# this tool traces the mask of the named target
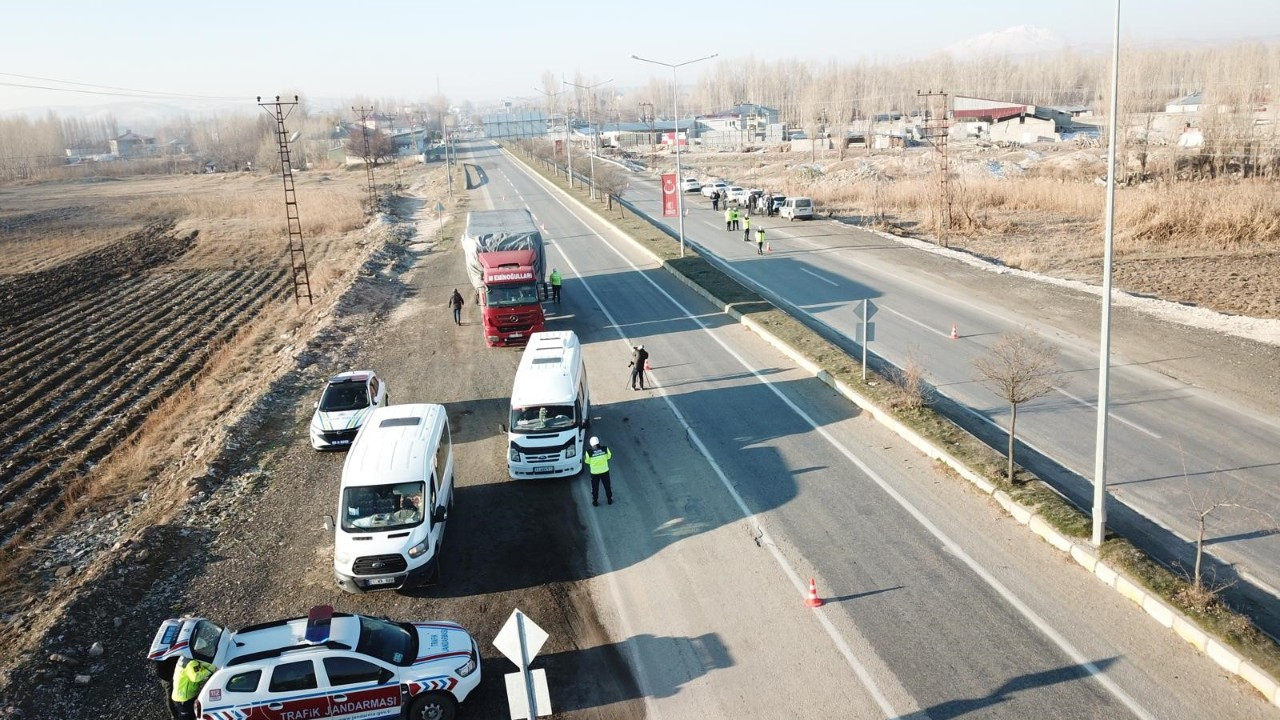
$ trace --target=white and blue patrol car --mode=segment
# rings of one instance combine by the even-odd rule
[[[359,429],[373,409],[390,405],[387,384],[372,371],[359,370],[341,373],[329,379],[320,398],[314,405],[315,410],[309,428],[310,442],[315,449],[346,449],[351,445]]]
[[[469,632],[451,622],[398,622],[333,611],[332,606],[317,606],[305,617],[266,623],[231,631],[203,618],[176,618],[163,621],[148,653],[163,681],[171,678],[175,664],[193,658],[211,663],[217,668],[196,699],[195,716],[201,720],[310,720],[317,717],[350,720],[450,720],[466,697],[480,683],[480,654]]]

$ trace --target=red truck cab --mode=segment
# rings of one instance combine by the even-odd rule
[[[541,283],[535,272],[535,251],[530,249],[478,253],[477,257],[482,267],[482,285],[479,291],[479,303],[482,309],[483,326],[487,345],[491,347],[526,344],[530,334],[545,331],[545,319],[540,300]]]

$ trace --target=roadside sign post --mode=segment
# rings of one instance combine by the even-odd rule
[[[493,645],[506,657],[519,667],[521,671],[505,675],[510,717],[514,720],[529,720],[552,713],[545,669],[530,670],[529,665],[548,638],[548,634],[516,608],[494,640]]]
[[[861,346],[862,381],[865,383],[867,379],[867,344],[874,339],[874,323],[868,322],[877,310],[877,306],[868,299],[864,299],[860,305],[855,306],[855,315],[860,319],[855,339]]]
[[[439,218],[440,230],[441,236],[443,233],[443,215],[445,211],[445,207],[442,202],[438,201],[435,206],[435,211]]]

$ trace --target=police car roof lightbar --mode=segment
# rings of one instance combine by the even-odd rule
[[[333,614],[333,609],[331,605],[312,606],[308,614],[305,635],[305,641],[312,643],[321,643],[328,640],[330,633]]]

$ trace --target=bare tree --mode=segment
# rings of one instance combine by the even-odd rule
[[[1217,511],[1225,509],[1233,509],[1253,514],[1263,519],[1268,524],[1259,530],[1265,533],[1276,532],[1276,519],[1268,513],[1241,501],[1231,499],[1217,498],[1204,494],[1199,496],[1190,490],[1188,481],[1188,496],[1197,526],[1196,547],[1193,572],[1191,578],[1194,591],[1202,602],[1206,591],[1202,570],[1203,551],[1207,519]],[[1184,481],[1186,476],[1184,467]]]
[[[596,170],[596,184],[599,192],[604,194],[609,209],[612,209],[614,198],[620,198],[629,186],[629,180],[625,173],[616,167],[602,162]]]
[[[1016,425],[1018,406],[1051,392],[1061,372],[1057,350],[1037,336],[1024,329],[1003,333],[986,354],[974,360],[973,365],[979,379],[1010,405],[1010,418],[1008,430],[1007,475],[1010,482],[1014,482]]]
[[[379,131],[357,126],[349,132],[345,143],[347,153],[352,156],[361,157],[367,163],[371,163],[376,166],[394,154],[393,142],[388,134]],[[365,140],[367,132],[368,148],[367,154]]]

